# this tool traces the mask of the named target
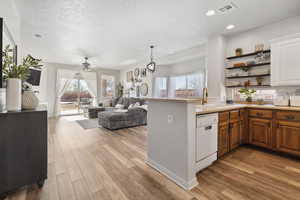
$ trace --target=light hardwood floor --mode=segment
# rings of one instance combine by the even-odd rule
[[[63,118],[49,121],[49,153],[48,178],[43,189],[39,190],[34,186],[28,188],[20,189],[6,199],[13,200],[103,200],[117,199],[122,200],[162,200],[181,199],[192,200],[223,199],[252,200],[300,199],[300,161],[282,157],[250,148],[243,147],[219,160],[212,166],[198,174],[199,186],[190,191],[185,191],[156,171],[145,164],[147,131],[146,127],[131,128],[112,132],[104,129],[96,129],[84,130],[75,122],[68,121]]]

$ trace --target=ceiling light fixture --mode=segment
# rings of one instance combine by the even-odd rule
[[[209,10],[206,12],[206,16],[212,16],[216,14],[215,10]]]
[[[230,29],[236,28],[234,27],[236,26],[231,24],[226,27],[227,30],[232,30]]]
[[[150,72],[155,72],[156,63],[154,61],[153,54],[153,50],[154,46],[152,45],[151,44],[150,49],[151,49],[150,62],[146,67]]]
[[[88,63],[88,57],[83,58],[85,59],[85,62],[82,63],[83,67],[82,71],[83,70],[85,72],[91,72],[92,70],[90,67],[90,63]]]

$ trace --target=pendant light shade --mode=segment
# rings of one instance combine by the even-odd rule
[[[146,68],[151,72],[155,72],[156,64],[154,61],[153,56],[153,50],[154,46],[152,44],[150,47],[151,52],[150,59],[150,63],[147,64]]]

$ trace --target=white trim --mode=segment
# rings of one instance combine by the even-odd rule
[[[166,168],[159,164],[149,158],[147,158],[146,163],[147,164],[161,173],[166,176],[171,180],[181,187],[185,189],[186,190],[190,190],[199,184],[197,180],[196,175],[195,176],[192,180],[188,181],[185,180],[178,176],[177,175]]]

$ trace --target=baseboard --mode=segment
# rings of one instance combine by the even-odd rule
[[[146,164],[147,164],[161,173],[167,177],[178,185],[186,190],[190,190],[199,184],[198,183],[197,179],[195,174],[195,176],[192,180],[188,181],[186,181],[180,177],[178,176],[174,173],[156,162],[148,158],[147,157]]]

